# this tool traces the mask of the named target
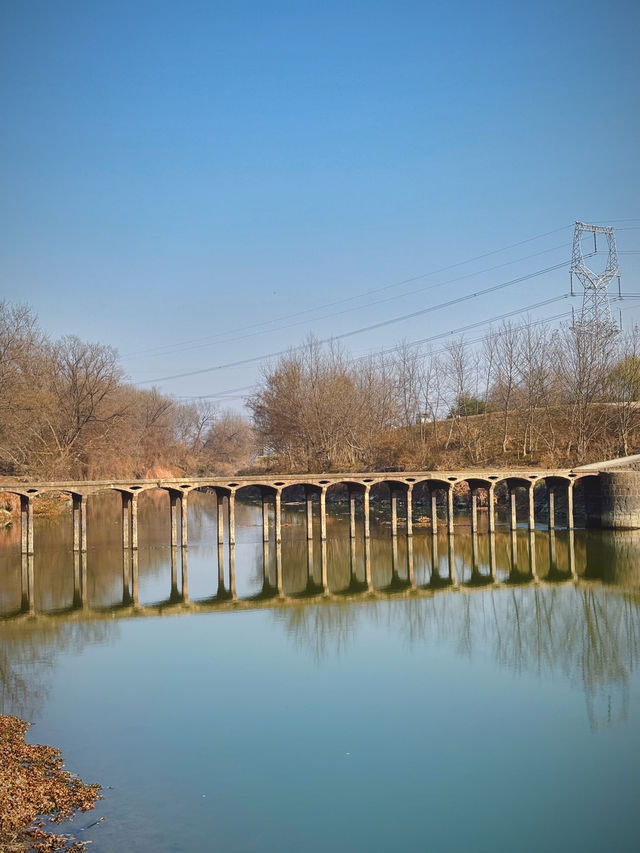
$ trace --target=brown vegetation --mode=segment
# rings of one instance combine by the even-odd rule
[[[636,332],[625,337],[611,329],[552,328],[532,322],[504,324],[477,341],[453,340],[438,352],[402,344],[378,356],[354,359],[337,345],[323,346],[312,339],[265,368],[256,392],[247,401],[254,425],[235,412],[219,412],[207,403],[182,404],[154,389],[140,390],[125,381],[113,348],[68,337],[53,342],[45,337],[29,308],[0,302],[0,474],[19,477],[90,479],[237,473],[249,467],[258,447],[262,448],[259,465],[272,470],[300,471],[430,469],[491,465],[566,466],[632,453],[640,438],[640,338]]]
[[[49,822],[60,822],[71,817],[75,810],[86,811],[92,809],[99,796],[100,785],[87,785],[62,768],[62,759],[58,750],[48,746],[26,744],[23,737],[30,725],[14,716],[0,716],[0,849],[9,853],[33,849],[41,853],[60,850],[80,851],[85,849],[85,844],[68,837],[45,831],[46,822],[42,819],[48,816]]]
[[[578,328],[553,329],[528,322],[518,326],[508,323],[489,331],[480,342],[452,341],[441,352],[423,351],[402,344],[386,355],[355,361],[336,347],[324,348],[311,339],[305,349],[290,352],[264,373],[260,389],[248,400],[257,433],[261,437],[271,468],[301,471],[419,469],[453,468],[467,466],[568,466],[629,454],[640,446],[640,340],[636,330],[626,338],[609,327],[582,331]]]
[[[230,473],[249,464],[253,448],[253,435],[249,422],[232,412],[219,412],[209,404],[181,404],[154,389],[140,390],[125,382],[115,350],[107,345],[84,342],[73,336],[51,341],[42,333],[30,308],[0,302],[0,473],[12,476],[35,476],[48,479],[119,477],[210,473]]]

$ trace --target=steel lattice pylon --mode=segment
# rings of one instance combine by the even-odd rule
[[[616,242],[613,226],[590,225],[576,220],[572,254],[571,273],[572,293],[574,274],[581,282],[584,289],[582,311],[576,325],[583,329],[616,328],[611,313],[608,285],[613,278],[620,280]],[[594,253],[597,252],[597,234],[605,234],[608,244],[608,258],[604,270],[600,273],[593,272],[585,263],[582,250],[582,238],[585,233],[592,233],[594,241]]]

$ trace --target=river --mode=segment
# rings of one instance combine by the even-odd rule
[[[264,554],[259,506],[239,503],[234,561],[237,602],[229,597],[229,547],[218,553],[215,518],[206,495],[191,495],[188,546],[185,564],[171,552],[168,507],[154,496],[141,498],[137,606],[123,606],[123,565],[117,495],[91,500],[82,599],[74,604],[74,569],[70,517],[36,518],[34,615],[16,614],[21,598],[18,531],[4,530],[0,539],[0,710],[35,722],[28,738],[60,747],[68,769],[106,789],[95,811],[77,817],[70,828],[97,853],[117,851],[387,851],[391,850],[480,851],[596,851],[631,847],[636,833],[635,810],[640,781],[640,533],[518,531],[514,537],[500,524],[493,542],[487,533],[472,538],[467,517],[459,515],[453,540],[417,524],[410,545],[402,532],[394,543],[384,519],[371,523],[370,590],[366,586],[365,543],[358,537],[351,548],[345,507],[330,507],[326,550],[316,538],[309,554],[302,506],[284,507],[282,552],[272,543]]]

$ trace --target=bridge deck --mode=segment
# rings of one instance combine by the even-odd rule
[[[298,485],[309,485],[327,489],[338,484],[353,484],[365,487],[383,483],[397,483],[405,485],[415,485],[432,482],[445,485],[466,482],[482,483],[488,485],[511,481],[536,483],[552,479],[569,481],[599,474],[597,469],[466,469],[445,471],[379,472],[345,472],[322,474],[273,474],[226,477],[214,475],[199,477],[138,479],[33,481],[23,480],[7,480],[0,482],[0,492],[29,496],[54,491],[59,491],[82,495],[87,495],[109,490],[135,492],[157,489],[165,489],[185,492],[206,487],[223,489],[236,492],[243,488],[264,486],[276,490]]]

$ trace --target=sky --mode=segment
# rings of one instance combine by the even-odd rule
[[[128,381],[182,398],[201,397],[238,408],[278,352],[300,345],[312,333],[322,340],[336,336],[354,356],[430,338],[435,349],[467,326],[469,338],[480,335],[491,318],[552,317],[580,309],[581,299],[567,300],[573,221],[615,225],[624,291],[640,293],[640,53],[640,5],[636,2],[413,2],[152,0],[0,0],[0,298],[30,305],[51,337],[71,334],[117,347]],[[640,321],[640,298],[619,303],[625,329]]]

